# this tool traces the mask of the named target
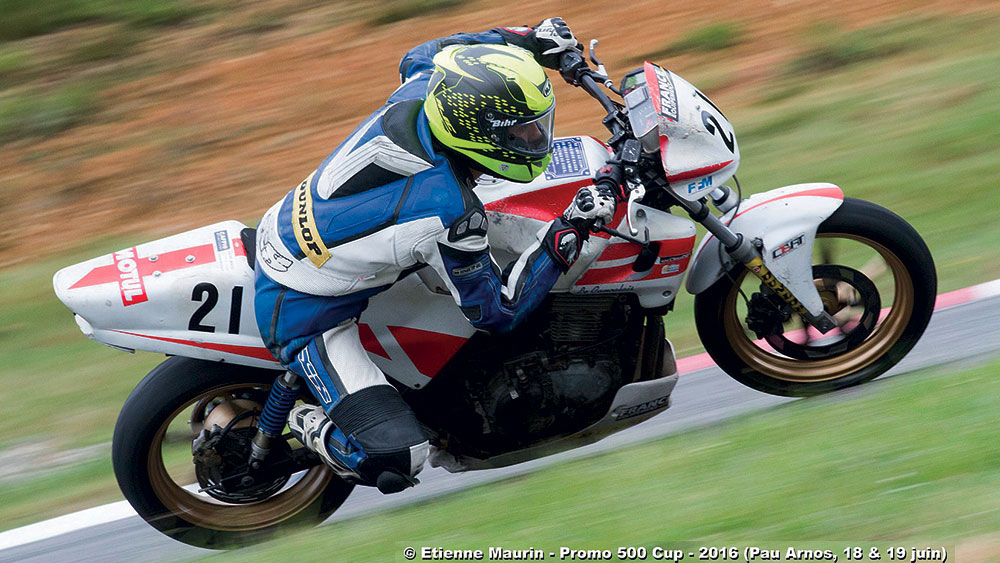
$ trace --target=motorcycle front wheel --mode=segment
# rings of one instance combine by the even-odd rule
[[[192,442],[211,420],[252,433],[253,418],[231,416],[238,412],[257,413],[279,372],[180,357],[171,357],[151,371],[132,392],[122,409],[115,428],[112,446],[114,472],[123,494],[140,516],[158,530],[179,541],[202,548],[227,549],[260,542],[287,528],[318,525],[342,504],[353,488],[322,464],[275,482],[252,498],[235,498],[230,503],[201,491],[192,456]]]
[[[837,328],[824,335],[807,325],[740,264],[695,298],[695,318],[698,332],[706,350],[721,369],[743,384],[766,393],[783,396],[812,396],[863,383],[883,374],[903,358],[923,334],[934,308],[937,284],[933,259],[923,240],[909,224],[891,211],[869,202],[846,197],[841,207],[818,227],[813,257],[813,276],[826,310],[837,320]]]

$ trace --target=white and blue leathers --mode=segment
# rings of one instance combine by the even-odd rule
[[[545,233],[502,273],[491,258],[487,238],[487,219],[468,169],[435,143],[422,108],[436,52],[449,44],[504,43],[500,32],[490,31],[476,34],[460,34],[422,44],[405,55],[399,67],[403,84],[300,184],[264,214],[257,231],[255,315],[264,341],[280,362],[305,379],[339,430],[330,451],[353,470],[377,449],[388,462],[416,474],[427,455],[427,445],[412,414],[362,348],[355,323],[369,299],[415,269],[432,266],[448,286],[458,306],[475,327],[492,332],[509,331],[542,301],[563,269],[540,243]],[[352,430],[380,425],[383,431],[370,433]]]

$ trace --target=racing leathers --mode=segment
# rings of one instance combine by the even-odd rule
[[[356,323],[370,298],[414,270],[429,265],[441,276],[462,312],[476,328],[492,332],[507,332],[532,311],[577,257],[585,232],[560,217],[539,231],[536,241],[502,274],[491,258],[486,234],[488,222],[483,205],[473,191],[474,176],[465,163],[434,141],[422,108],[436,52],[450,44],[505,43],[503,30],[460,34],[422,44],[404,55],[400,65],[402,85],[303,181],[263,215],[257,230],[255,315],[265,344],[280,362],[306,382],[335,428],[312,436],[326,443],[326,458],[365,484],[375,484],[385,471],[411,479],[421,470],[430,447],[413,413],[362,348]]]

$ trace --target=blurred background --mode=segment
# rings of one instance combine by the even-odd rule
[[[87,341],[51,292],[51,275],[62,266],[183,230],[231,218],[254,225],[262,212],[305,176],[398,86],[397,62],[410,47],[432,38],[502,25],[533,25],[545,17],[563,16],[581,41],[600,38],[598,54],[616,80],[647,58],[677,72],[710,96],[734,124],[743,158],[739,176],[746,194],[798,182],[827,181],[840,185],[847,195],[872,200],[893,210],[915,225],[935,255],[942,293],[1000,277],[1000,85],[1000,4],[994,0],[829,2],[825,0],[494,2],[482,0],[393,0],[382,2],[295,0],[1,0],[0,10],[0,455],[0,531],[120,497],[111,475],[108,444],[118,409],[135,383],[162,358],[120,354]],[[941,410],[967,415],[955,467],[933,469],[948,478],[992,439],[986,460],[961,493],[950,480],[945,489],[956,509],[989,489],[996,507],[997,443],[965,397],[997,397],[996,362],[969,375],[970,394],[910,389],[920,407],[927,393],[960,401]],[[557,97],[556,133],[607,138],[598,104],[552,75]],[[931,533],[1000,543],[997,509],[970,519],[983,529],[928,529],[908,496],[898,520],[884,539]],[[691,296],[682,295],[666,327],[681,357],[702,351],[690,323]],[[678,529],[681,538],[753,536],[753,523],[737,520],[730,529]],[[797,537],[831,529],[783,527],[784,516],[770,522],[772,537]],[[926,443],[908,422],[895,421],[903,451]],[[804,466],[790,482],[815,483],[815,466],[833,462],[826,458]],[[858,418],[878,417],[879,400],[853,409]],[[765,480],[747,484],[763,499],[771,493]],[[475,521],[458,538],[483,537]],[[833,520],[858,514],[849,500]],[[848,526],[827,537],[852,537],[860,528]],[[859,439],[886,428],[856,428]],[[710,495],[711,483],[687,484]],[[536,528],[556,517],[541,513]],[[807,434],[803,449],[818,439]]]

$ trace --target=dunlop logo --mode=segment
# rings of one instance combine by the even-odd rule
[[[295,189],[292,214],[293,230],[297,241],[301,250],[317,268],[321,267],[331,258],[331,254],[323,243],[316,225],[313,212],[313,200],[310,185],[315,172],[308,177]]]

